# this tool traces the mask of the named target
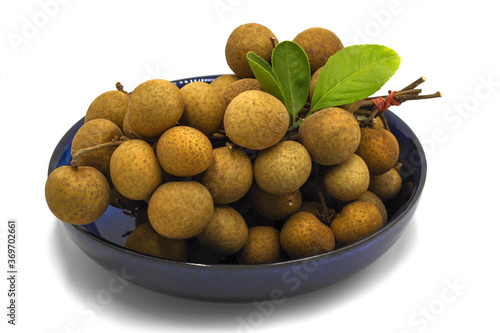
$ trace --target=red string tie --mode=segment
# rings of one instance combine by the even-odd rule
[[[384,112],[386,110],[391,106],[400,106],[398,105],[402,104],[394,99],[394,94],[398,91],[392,91],[388,96],[386,100],[382,97],[375,98],[371,100],[377,108],[380,113]]]

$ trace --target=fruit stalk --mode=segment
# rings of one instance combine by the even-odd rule
[[[76,167],[80,166],[79,165],[79,157],[84,154],[93,152],[98,150],[101,149],[118,146],[123,143],[129,140],[126,136],[121,136],[118,140],[114,140],[110,142],[100,144],[90,147],[72,151],[71,154],[72,158],[71,162],[71,166]]]

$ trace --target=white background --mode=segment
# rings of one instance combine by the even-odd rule
[[[9,218],[17,218],[19,239],[18,324],[15,328],[6,323],[7,286],[5,278],[1,278],[0,314],[2,331],[71,332],[228,332],[245,331],[266,332],[315,331],[407,333],[422,332],[498,332],[499,273],[497,239],[500,233],[498,210],[498,114],[500,83],[497,11],[490,0],[462,1],[411,0],[320,1],[279,1],[221,0],[191,1],[96,1],[44,0],[2,1],[0,8],[1,210],[1,268],[6,273],[6,223]],[[46,206],[43,190],[51,153],[63,134],[83,116],[93,99],[120,81],[128,91],[149,78],[178,79],[193,76],[230,73],[224,57],[225,41],[234,28],[247,22],[258,22],[270,28],[280,40],[292,40],[301,30],[316,26],[332,29],[346,45],[365,43],[379,43],[395,49],[402,57],[401,68],[382,90],[399,89],[423,75],[429,80],[421,86],[425,93],[443,92],[443,99],[407,103],[392,110],[411,126],[425,146],[428,160],[428,178],[418,210],[402,238],[378,261],[349,279],[320,291],[289,299],[262,315],[255,304],[224,304],[190,301],[158,294],[130,284],[103,306],[90,307],[114,277],[92,261],[75,246]]]

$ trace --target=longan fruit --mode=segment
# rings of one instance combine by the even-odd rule
[[[218,91],[222,97],[224,93],[227,88],[233,83],[241,79],[237,76],[232,74],[225,74],[227,75],[222,75],[214,79],[210,84],[212,86]]]
[[[275,35],[266,27],[260,24],[254,23],[247,23],[240,26],[233,30],[227,41],[225,49],[225,53],[227,64],[236,75],[241,78],[248,78],[255,77],[249,65],[246,57],[248,52],[252,52],[258,55],[270,64],[271,60],[271,57],[274,45],[279,43]]]
[[[224,100],[227,105],[231,104],[230,103],[236,96],[245,91],[254,90],[258,90],[263,91],[261,86],[257,79],[249,78],[245,78],[247,79],[242,79],[235,82],[228,86],[223,95]]]
[[[81,166],[77,167],[67,166],[60,166],[50,173],[45,185],[45,197],[49,208],[54,215],[63,222],[76,225],[82,225],[92,223],[104,214],[109,204],[110,192],[110,187],[104,175],[95,168],[88,166]]]
[[[72,142],[71,149],[72,152],[82,149],[96,146],[97,145],[111,142],[119,139],[123,134],[119,127],[112,121],[105,119],[94,119],[86,122],[80,128],[75,135]],[[105,176],[110,180],[110,159],[117,146],[100,149],[80,155],[78,158],[78,165],[83,166],[92,166],[101,172]]]
[[[388,218],[387,210],[382,200],[376,195],[372,192],[368,190],[358,199],[368,201],[374,204],[379,210],[381,214],[383,219],[383,223],[386,223]]]
[[[163,175],[161,167],[151,146],[143,140],[133,139],[123,143],[116,149],[111,157],[110,164],[110,173],[113,184],[118,191],[124,196],[130,199],[137,200],[147,200],[161,183]]]
[[[312,162],[308,152],[304,146],[295,141],[288,140],[280,142],[269,148],[258,153],[253,165],[254,169],[254,178],[259,187],[265,191],[272,194],[279,194],[290,193],[300,188],[308,179],[312,169]]]
[[[313,113],[311,116],[306,117],[299,128],[299,142],[305,146],[314,162],[324,165],[333,165],[341,163],[351,156],[357,150],[361,137],[360,128],[356,119],[352,114],[343,109],[336,107],[329,107]]]
[[[228,256],[237,253],[244,245],[248,236],[248,228],[243,218],[236,210],[229,206],[225,205],[220,205],[215,207],[212,217],[204,231],[196,236],[199,242],[206,248],[212,252],[224,256]]]
[[[326,170],[324,178],[325,186],[329,194],[336,199],[343,201],[352,201],[357,199],[367,191],[370,181],[370,176],[368,168],[362,158],[355,154],[352,154],[347,160],[337,165],[331,166]]]
[[[278,262],[282,259],[283,253],[280,244],[280,234],[278,230],[269,226],[257,226],[249,228],[247,241],[241,251],[237,255],[238,262],[241,264],[266,264]]]
[[[335,236],[337,242],[343,245],[355,242],[369,235],[383,226],[383,219],[378,208],[370,202],[362,200],[358,200],[350,203],[343,207],[339,214],[332,222],[330,226]]]
[[[209,137],[218,131],[222,126],[223,118],[226,107],[224,100],[214,87],[206,82],[196,81],[183,86],[180,90],[185,103],[185,107],[182,116],[178,122],[182,125],[188,126],[199,130],[208,137]]]
[[[249,190],[253,182],[253,168],[249,157],[239,149],[235,148],[230,148],[226,146],[214,149],[212,155],[212,160],[207,170],[193,178],[202,184],[207,188],[216,204],[226,204],[234,202],[242,198]]]
[[[224,128],[229,139],[236,144],[246,148],[257,150],[262,150],[270,147],[279,142],[284,136],[289,128],[290,118],[288,111],[282,102],[274,96],[262,91],[250,90],[242,93],[235,97],[227,107],[224,117]]]
[[[159,235],[149,223],[145,223],[140,225],[129,235],[125,245],[126,248],[145,254],[166,259],[178,261],[186,261],[188,254],[188,246],[186,240],[169,239]]]
[[[383,202],[389,201],[395,198],[399,193],[401,189],[402,185],[402,180],[400,175],[396,168],[393,168],[385,173],[380,175],[372,176],[370,181],[369,190],[378,196]]]
[[[115,90],[103,93],[96,98],[94,100],[90,105],[86,113],[84,120],[85,123],[95,119],[106,119],[116,124],[121,129],[123,129],[123,121],[127,110],[129,98],[129,94],[122,91]]]
[[[271,194],[261,189],[256,185],[253,185],[249,192],[249,196],[252,206],[257,213],[271,220],[281,220],[286,218],[299,211],[302,203],[302,196],[300,190],[289,193],[281,194]]]
[[[156,155],[161,166],[168,174],[181,177],[192,176],[196,175],[206,170],[209,166],[212,160],[212,153],[213,149],[210,141],[207,136],[200,131],[194,128],[186,126],[175,126],[164,132],[161,136],[157,143],[156,150]]]
[[[203,185],[193,181],[173,181],[162,185],[154,192],[149,201],[148,210],[148,216],[151,224],[156,231],[164,237],[174,239],[186,239],[197,236],[206,228],[212,217],[214,210],[214,204],[209,192]]]
[[[344,48],[342,43],[336,34],[327,29],[316,27],[312,27],[301,32],[292,40],[295,42],[304,50],[308,57],[312,73],[316,72],[320,67],[324,66],[330,57],[340,50]]]
[[[376,129],[365,127],[361,129],[361,137],[359,145],[355,153],[361,157],[366,163],[371,175],[380,175],[390,170],[397,163],[399,155],[399,145],[397,140],[392,133],[384,129]]]
[[[129,122],[136,135],[147,138],[157,138],[165,131],[174,125],[181,118],[185,105],[184,100],[179,88],[174,84],[166,80],[158,79],[152,79],[144,82],[137,86],[131,94],[128,103]]]
[[[323,66],[322,66],[315,71],[311,77],[309,92],[309,100],[312,100],[313,96],[317,81],[322,70]]]
[[[327,252],[334,249],[335,245],[335,238],[334,234],[330,228],[322,223],[316,216],[308,212],[298,212],[287,219],[281,230],[280,237],[280,244],[287,255],[293,259],[303,258]]]

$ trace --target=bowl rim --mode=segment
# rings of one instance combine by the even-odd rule
[[[161,258],[131,250],[103,238],[87,230],[81,225],[73,225],[60,221],[64,226],[73,228],[81,234],[117,251],[121,252],[147,260],[151,260],[170,265],[182,267],[188,269],[219,270],[242,270],[255,269],[276,268],[292,266],[306,262],[318,260],[331,259],[345,253],[362,247],[369,242],[390,229],[394,228],[419,200],[425,184],[427,172],[427,163],[425,153],[422,145],[413,131],[404,121],[388,109],[386,112],[400,123],[403,131],[416,139],[413,142],[421,162],[421,176],[417,178],[416,190],[412,194],[404,208],[397,211],[397,215],[385,223],[381,228],[367,236],[355,242],[330,251],[312,256],[296,259],[290,259],[274,263],[245,265],[233,263],[228,264],[224,263],[208,264],[176,261],[169,259]],[[69,129],[56,146],[49,163],[49,174],[55,167],[55,161],[62,150],[63,142],[67,141],[71,132],[81,125],[80,122],[85,118],[83,117]],[[172,83],[181,82],[188,83],[194,81],[209,80],[221,75],[207,75],[171,81]]]

